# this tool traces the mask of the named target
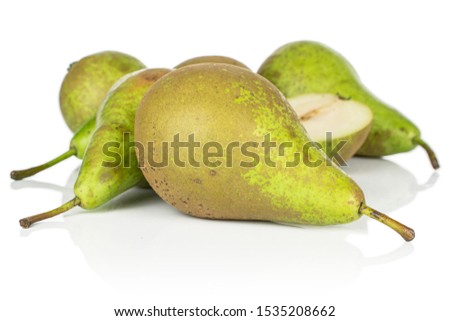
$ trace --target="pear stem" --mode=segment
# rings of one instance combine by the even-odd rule
[[[440,167],[439,163],[437,159],[436,155],[429,145],[425,142],[419,137],[414,140],[418,145],[419,145],[424,148],[427,153],[433,168],[436,170],[437,169]]]
[[[20,180],[24,178],[32,176],[68,158],[76,154],[76,149],[74,148],[70,148],[69,150],[59,156],[48,162],[38,166],[23,170],[15,170],[10,173],[11,178],[15,180]]]
[[[76,206],[80,205],[81,203],[80,198],[76,197],[71,200],[57,208],[54,209],[47,212],[24,218],[19,221],[20,225],[24,228],[28,228],[33,224],[40,221],[53,217],[69,210]]]
[[[409,242],[413,240],[415,236],[414,230],[410,228],[382,213],[363,204],[360,209],[360,213],[364,214],[386,225],[391,228],[403,237],[404,240]]]

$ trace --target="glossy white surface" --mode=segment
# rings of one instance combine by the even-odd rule
[[[151,5],[139,0],[130,8],[126,2],[108,1],[103,4],[79,1],[75,4],[25,1],[2,5],[0,24],[3,44],[0,56],[2,111],[1,213],[0,220],[0,320],[114,320],[113,308],[184,307],[230,307],[254,309],[259,305],[336,305],[336,320],[424,319],[447,320],[450,261],[448,231],[450,216],[447,203],[450,188],[448,138],[448,77],[450,73],[448,32],[450,24],[444,2],[422,2],[403,4],[379,1],[370,5],[350,1],[334,2],[287,1],[243,3],[230,1],[217,8],[210,2],[192,4],[170,1]],[[417,237],[408,244],[386,227],[365,217],[352,224],[322,228],[285,226],[272,223],[210,221],[184,216],[146,190],[134,189],[94,212],[77,209],[27,230],[20,230],[18,218],[55,207],[72,197],[72,188],[80,161],[72,159],[30,179],[14,182],[9,179],[9,170],[35,165],[65,150],[71,135],[60,116],[57,100],[59,87],[69,62],[96,51],[114,49],[135,55],[150,67],[171,67],[190,57],[212,54],[228,55],[242,61],[255,70],[271,52],[284,43],[302,39],[319,40],[337,49],[351,61],[368,87],[417,122],[425,138],[438,153],[443,169],[434,173],[423,150],[381,159],[353,159],[346,170],[364,189],[368,204],[415,228]]]

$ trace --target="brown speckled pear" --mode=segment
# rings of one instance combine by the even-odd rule
[[[266,79],[246,69],[224,64],[208,64],[204,63],[178,69],[161,78],[145,95],[136,113],[135,140],[142,148],[137,149],[141,169],[151,186],[164,200],[184,213],[201,218],[243,220],[258,220],[315,225],[341,224],[356,220],[365,214],[391,227],[407,241],[414,239],[414,231],[365,205],[364,194],[354,181],[328,159],[324,153],[309,139],[296,114],[280,91]],[[268,151],[262,144],[267,138],[270,134],[270,143],[277,146]],[[189,148],[174,148],[181,142],[193,141]],[[291,143],[290,147],[284,148],[282,153],[277,151],[283,143]],[[309,146],[309,157],[302,153],[304,146]]]

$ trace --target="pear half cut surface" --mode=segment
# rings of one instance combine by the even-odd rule
[[[421,137],[421,133],[417,126],[398,111],[381,100],[368,90],[361,81],[353,66],[341,55],[332,49],[320,43],[311,41],[297,41],[285,45],[279,48],[265,60],[257,72],[274,84],[288,99],[299,95],[313,93],[323,93],[340,95],[362,103],[369,107],[375,116],[369,135],[357,154],[361,156],[378,157],[410,151],[418,146],[424,148],[434,169],[439,168],[439,163],[433,150]]]
[[[358,102],[335,95],[329,94],[305,94],[287,100],[297,114],[300,121],[305,128],[310,138],[315,142],[319,143],[321,147],[331,159],[335,160],[338,164],[342,164],[353,156],[364,143],[370,131],[373,115],[370,109],[366,106]]]
[[[392,228],[408,242],[414,238],[414,230],[366,206],[362,189],[337,166],[311,141],[293,109],[280,91],[266,79],[246,69],[224,64],[210,64],[204,63],[177,69],[164,76],[149,89],[138,107],[135,120],[135,144],[144,147],[136,149],[141,170],[151,186],[161,198],[182,212],[199,218],[238,220],[256,220],[315,225],[327,225],[348,223],[358,219],[364,214]],[[275,147],[268,150],[264,144],[268,136]],[[190,148],[174,148],[181,144],[185,145],[186,139]],[[309,146],[308,153],[303,153],[305,145]],[[249,161],[249,155],[253,156],[253,161]],[[286,147],[279,153],[281,146]]]

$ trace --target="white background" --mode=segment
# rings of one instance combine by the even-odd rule
[[[2,139],[0,235],[0,320],[114,320],[113,308],[182,307],[230,307],[254,309],[259,305],[335,305],[337,320],[423,319],[448,320],[449,258],[449,148],[448,141],[450,53],[450,8],[447,1],[253,1],[90,1],[4,1],[0,6],[1,135]],[[38,164],[66,150],[71,136],[59,112],[58,90],[69,63],[89,54],[107,49],[123,51],[139,58],[149,67],[171,67],[188,58],[210,54],[227,55],[240,60],[255,70],[270,53],[287,42],[307,39],[321,41],[338,50],[352,62],[366,85],[381,98],[395,106],[420,126],[424,137],[438,153],[443,168],[435,174],[422,150],[378,160],[356,159],[347,170],[364,189],[370,205],[415,228],[417,237],[412,243],[406,243],[389,229],[364,217],[353,224],[324,228],[298,228],[266,223],[210,221],[187,217],[170,207],[146,190],[133,190],[98,210],[89,212],[78,209],[27,230],[20,230],[18,218],[53,208],[72,197],[72,188],[80,162],[76,158],[24,181],[14,182],[9,179],[10,170]]]

